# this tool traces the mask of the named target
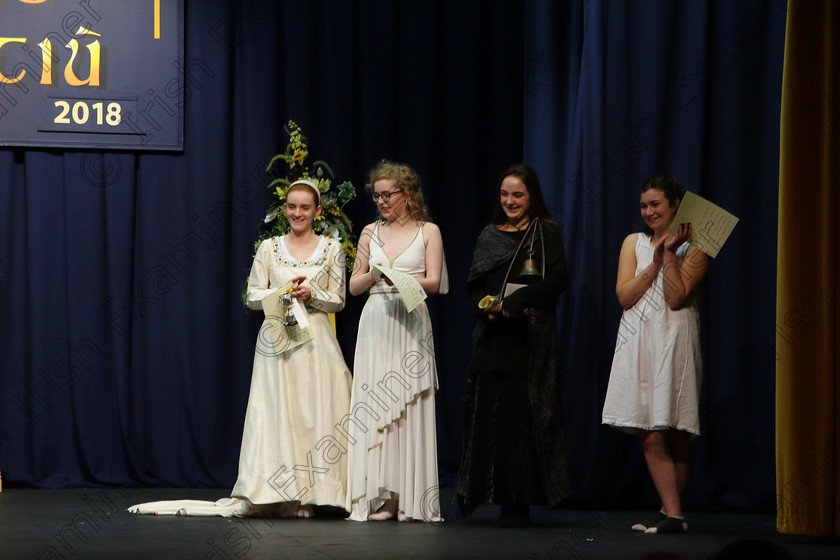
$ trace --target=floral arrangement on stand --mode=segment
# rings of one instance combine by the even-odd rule
[[[344,211],[344,206],[356,197],[356,192],[352,183],[347,180],[335,185],[333,172],[327,163],[320,159],[308,164],[309,152],[308,141],[297,124],[290,120],[285,128],[289,141],[284,152],[273,156],[265,171],[273,175],[272,170],[280,161],[284,162],[289,170],[284,177],[277,177],[266,187],[272,190],[274,198],[258,228],[258,238],[254,245],[254,252],[265,239],[284,235],[289,232],[290,226],[284,210],[289,185],[298,179],[307,178],[312,180],[317,184],[320,194],[322,213],[313,221],[313,232],[323,236],[339,239],[345,252],[348,271],[352,271],[356,253],[355,239],[352,233],[353,226],[351,221]],[[246,297],[247,277],[242,287],[242,298],[244,303]]]

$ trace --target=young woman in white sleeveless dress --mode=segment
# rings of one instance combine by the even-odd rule
[[[382,218],[365,227],[359,241],[357,262],[350,283],[350,294],[357,295],[370,291],[360,319],[355,357],[350,416],[345,425],[350,436],[347,508],[352,520],[440,521],[434,395],[438,386],[431,321],[425,301],[409,312],[396,289],[386,277],[378,278],[370,266],[375,264],[413,275],[427,294],[445,293],[446,287],[441,236],[438,227],[428,221],[419,188],[419,178],[409,166],[384,161],[370,174],[373,197]]]
[[[635,530],[651,533],[681,533],[687,530],[681,503],[681,495],[687,482],[690,466],[690,438],[699,434],[698,401],[702,376],[697,299],[698,289],[708,267],[707,255],[686,243],[692,232],[691,224],[681,224],[674,235],[668,233],[683,196],[683,190],[672,176],[653,176],[641,187],[640,210],[647,231],[628,235],[620,251],[616,292],[624,311],[619,327],[614,357],[602,417],[603,423],[637,434],[641,440],[647,465],[662,503],[661,511],[649,519],[631,526]]]

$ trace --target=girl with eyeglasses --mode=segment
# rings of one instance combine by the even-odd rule
[[[364,228],[359,240],[357,260],[349,284],[351,295],[369,294],[360,318],[355,357],[350,416],[346,424],[350,437],[347,509],[351,520],[440,521],[434,395],[438,386],[431,321],[425,301],[409,312],[391,280],[373,270],[372,265],[379,265],[414,276],[427,294],[446,293],[447,285],[440,229],[429,220],[420,189],[420,181],[415,171],[407,165],[383,161],[371,172],[369,184],[380,218]]]

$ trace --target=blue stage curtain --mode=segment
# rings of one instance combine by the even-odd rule
[[[674,174],[685,188],[715,202],[741,219],[734,232],[711,266],[703,287],[701,311],[705,374],[701,399],[701,436],[694,441],[694,468],[685,500],[688,508],[725,507],[773,511],[774,331],[775,248],[781,75],[785,22],[785,2],[671,1],[621,1],[553,2],[529,1],[526,18],[525,159],[539,172],[552,212],[565,231],[571,284],[561,303],[559,329],[566,362],[564,409],[575,500],[588,505],[658,508],[637,438],[599,425],[621,310],[614,293],[618,256],[623,238],[643,227],[638,211],[639,188],[646,177],[660,173]]]
[[[379,158],[403,160],[419,169],[433,218],[442,230],[452,284],[450,295],[431,297],[439,363],[438,428],[442,485],[450,485],[460,457],[462,399],[473,325],[464,285],[477,234],[490,219],[501,169],[523,159],[539,172],[552,212],[566,233],[571,284],[561,301],[559,325],[566,369],[564,409],[575,503],[636,507],[653,498],[637,444],[628,436],[598,426],[619,315],[613,289],[619,245],[625,235],[640,228],[637,187],[649,174],[672,171],[686,186],[742,218],[705,282],[703,310],[706,371],[703,400],[703,434],[697,441],[691,505],[759,509],[772,507],[774,320],[773,312],[780,86],[785,4],[777,1],[519,2],[334,1],[272,2],[209,0],[186,8],[186,147],[183,154],[0,149],[0,469],[6,482],[56,488],[97,485],[230,487],[235,477],[259,314],[242,310],[238,292],[250,264],[257,224],[269,202],[265,164],[285,146],[284,123],[293,118],[309,137],[313,154],[329,162],[339,178],[353,180],[360,198],[349,207],[358,231],[375,216],[362,184]],[[357,320],[364,298],[352,298],[337,319],[339,338],[351,368]]]
[[[437,329],[441,389],[438,399],[441,473],[450,483],[460,457],[460,410],[472,323],[464,286],[476,235],[490,215],[499,165],[522,158],[523,15],[515,4],[473,1],[450,3],[372,1],[271,2],[210,0],[186,7],[186,76],[173,72],[187,89],[184,153],[91,152],[0,148],[0,466],[5,482],[47,487],[135,485],[229,487],[235,481],[240,440],[260,313],[244,311],[239,290],[251,263],[258,224],[269,203],[267,162],[287,145],[283,125],[295,119],[309,139],[312,156],[328,161],[339,179],[353,181],[359,198],[347,207],[359,232],[374,216],[374,206],[364,188],[368,172],[382,158],[404,161],[418,168],[433,217],[443,232],[453,287],[450,295],[430,298]],[[358,316],[365,298],[348,296],[348,308],[337,316],[337,327],[347,363],[352,366]]]

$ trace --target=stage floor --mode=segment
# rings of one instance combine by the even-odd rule
[[[834,543],[777,535],[773,515],[718,513],[689,513],[689,533],[682,535],[647,535],[629,530],[630,525],[650,513],[631,511],[589,511],[532,507],[532,527],[525,529],[501,529],[494,526],[499,508],[484,506],[467,519],[460,518],[452,506],[451,493],[442,491],[441,502],[446,521],[440,524],[381,522],[358,523],[340,519],[247,519],[147,516],[133,515],[124,510],[135,503],[176,499],[215,500],[227,496],[227,490],[187,489],[106,489],[38,490],[5,487],[0,495],[0,560],[37,559],[178,559],[251,560],[272,559],[379,559],[398,560],[410,558],[459,559],[642,559],[655,552],[673,553],[660,559],[712,559],[724,545],[745,538],[767,540],[781,545],[796,559],[812,560],[840,558],[840,546]]]

